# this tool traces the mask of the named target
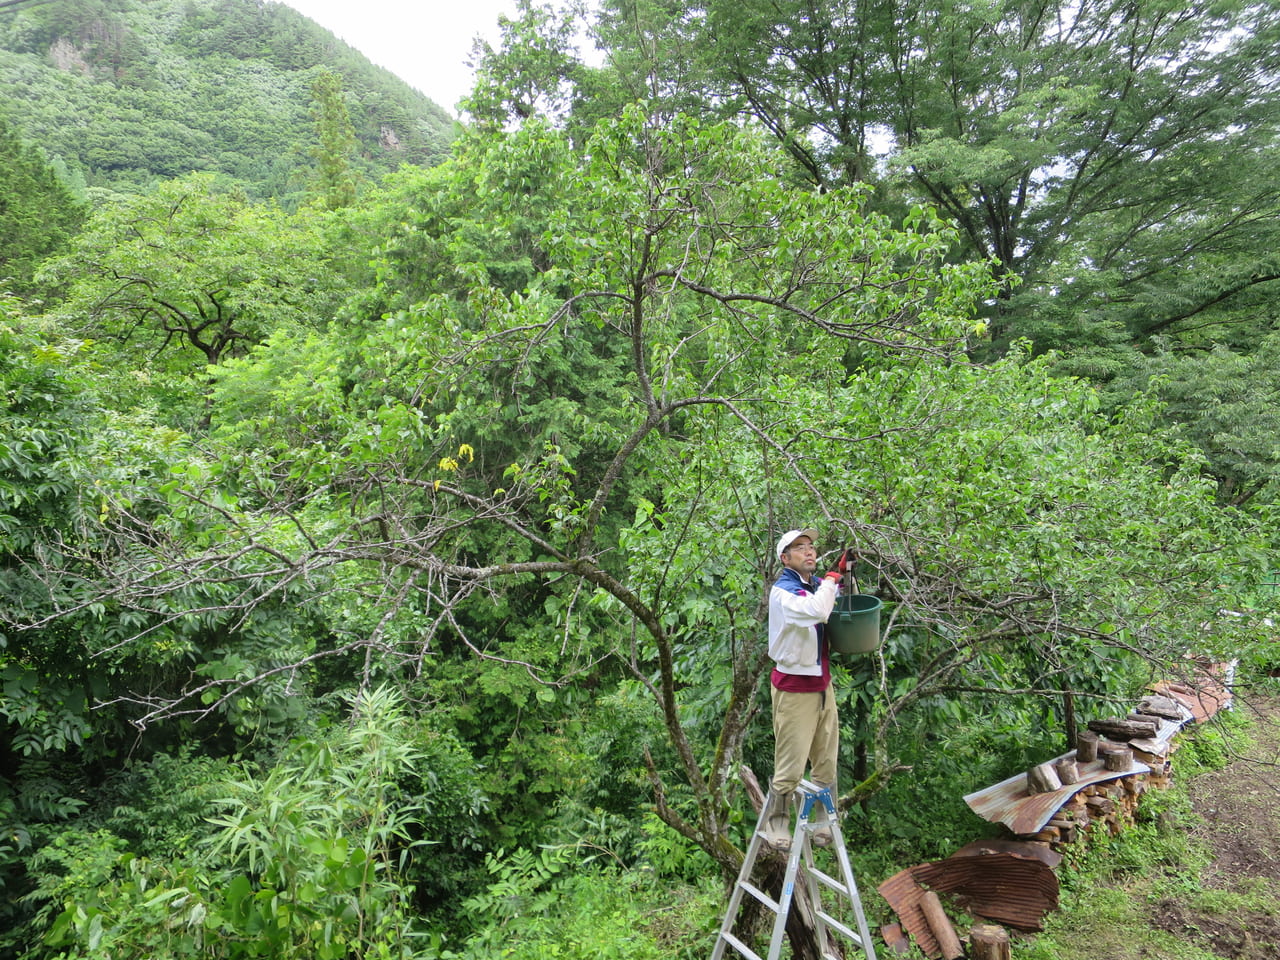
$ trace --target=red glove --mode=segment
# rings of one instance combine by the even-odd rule
[[[846,549],[841,553],[835,569],[825,574],[825,578],[832,578],[840,582],[847,571],[850,559],[851,550]]]

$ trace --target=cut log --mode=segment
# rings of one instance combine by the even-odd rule
[[[1097,752],[1099,736],[1096,732],[1086,730],[1078,732],[1076,740],[1076,759],[1078,763],[1093,762],[1097,757]]]
[[[1186,718],[1187,709],[1172,698],[1161,696],[1149,696],[1139,702],[1138,711],[1144,713],[1162,717],[1169,720],[1180,721]]]
[[[1054,765],[1054,769],[1062,785],[1067,785],[1075,783],[1079,780],[1078,766],[1076,761],[1065,758],[1057,761]]]
[[[978,923],[973,926],[970,932],[970,960],[1011,960],[1011,945],[1008,933],[1004,928],[994,924]]]
[[[1048,822],[1048,826],[1058,831],[1059,836],[1058,838],[1061,843],[1073,843],[1075,839],[1076,826],[1074,822],[1063,818],[1053,818]]]
[[[1132,765],[1132,752],[1128,747],[1113,745],[1108,745],[1100,748],[1100,753],[1105,769],[1114,772],[1119,772],[1131,769]]]
[[[1114,812],[1114,803],[1111,799],[1103,797],[1096,796],[1089,798],[1087,802],[1090,810],[1093,815],[1101,818]]]
[[[1149,722],[1142,722],[1126,720],[1115,717],[1105,719],[1088,721],[1088,729],[1108,737],[1126,740],[1136,738],[1154,737],[1158,733],[1156,724]]]
[[[1026,776],[1028,789],[1028,793],[1032,795],[1056,791],[1062,787],[1062,783],[1055,771],[1052,763],[1047,762],[1038,765],[1028,770]]]
[[[927,891],[921,899],[920,904],[930,930],[938,943],[943,960],[958,960],[963,956],[964,952],[953,926],[943,909],[937,894],[933,891]]]

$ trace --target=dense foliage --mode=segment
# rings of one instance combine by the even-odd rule
[[[1240,342],[1212,344],[1202,365],[1180,340],[1157,340],[1100,383],[1064,374],[1064,355],[1012,337],[992,349],[993,310],[1011,302],[1010,263],[976,249],[964,217],[831,154],[821,191],[796,171],[805,145],[715,113],[731,92],[720,88],[699,112],[694,57],[650,60],[603,19],[616,58],[597,71],[573,62],[564,18],[529,8],[487,60],[472,105],[477,122],[443,159],[356,184],[350,134],[362,124],[332,70],[309,74],[311,123],[299,154],[317,160],[304,204],[265,201],[216,173],[179,171],[131,194],[101,198],[73,235],[35,256],[19,232],[0,241],[0,256],[27,256],[47,302],[4,297],[0,331],[0,958],[703,957],[754,821],[747,785],[772,762],[760,607],[778,533],[797,524],[821,526],[826,550],[856,548],[856,584],[885,602],[881,651],[835,664],[843,740],[840,780],[872,920],[884,914],[876,882],[983,829],[959,798],[1059,750],[1071,729],[1204,658],[1240,658],[1250,676],[1275,666],[1262,633],[1274,541],[1274,335],[1260,313]],[[228,3],[217,30],[183,32],[203,6],[173,7],[166,28],[217,55],[284,56],[262,24],[277,8]],[[88,6],[54,4],[22,27],[32,45],[52,44]],[[18,154],[34,184],[58,182],[53,166],[32,151]],[[670,27],[664,7],[644,5],[628,24]],[[132,33],[92,35],[128,61]],[[1077,358],[1096,340],[1062,344]]]
[[[0,255],[0,289],[26,294],[32,293],[34,273],[40,262],[62,248],[80,224],[84,212],[67,187],[47,164],[38,148],[23,141],[0,115],[0,235],[4,240]]]
[[[591,69],[577,57],[562,21],[529,2],[507,30],[504,45],[481,58],[484,83],[469,105],[496,126],[546,111],[574,132],[636,97],[660,114],[704,111],[758,123],[794,161],[791,175],[822,190],[849,183],[874,185],[878,208],[898,218],[913,200],[930,203],[957,226],[957,257],[988,259],[1001,289],[980,307],[992,339],[975,347],[975,356],[994,357],[1026,338],[1035,352],[1057,351],[1057,370],[1102,382],[1119,379],[1122,399],[1168,364],[1148,362],[1157,351],[1215,372],[1200,383],[1232,375],[1220,347],[1248,361],[1277,329],[1279,195],[1269,172],[1278,145],[1280,6],[1269,0],[1172,7],[1163,1],[921,3],[917,1],[793,3],[714,0],[696,4],[606,0],[592,32],[609,54],[603,66]],[[1275,446],[1249,441],[1248,466],[1229,456],[1211,456],[1208,466],[1230,503],[1275,494]],[[1191,437],[1215,433],[1220,400],[1210,388],[1169,392]],[[1257,408],[1235,405],[1244,436],[1273,434],[1274,422]],[[1275,396],[1276,380],[1263,374],[1254,383],[1267,396]]]
[[[431,164],[445,157],[454,124],[447,112],[286,5],[238,0],[60,0],[56,3],[24,5],[0,17],[0,82],[6,110],[48,156],[58,158],[76,184],[134,193],[163,179],[204,171],[242,184],[252,196],[298,199],[311,164],[313,86],[325,72],[340,76],[359,149],[354,161],[359,171],[373,177],[404,164]]]

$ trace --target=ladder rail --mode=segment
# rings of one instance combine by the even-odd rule
[[[824,957],[829,954],[828,926],[823,920],[823,915],[820,886],[816,875],[818,871],[814,863],[810,838],[804,837],[804,871],[803,878],[814,918],[814,928],[817,940],[819,955]],[[809,823],[804,823],[798,829],[807,829]]]
[[[794,895],[800,859],[807,845],[802,836],[802,826],[798,825],[793,837],[786,872],[784,876],[782,893],[771,936],[768,960],[776,960],[780,955],[781,947],[785,934],[786,922]]]
[[[861,905],[861,899],[843,838],[843,833],[838,823],[833,823],[833,830],[836,841],[834,845],[848,892],[850,902],[856,906],[854,912],[858,928],[860,944],[867,956],[867,960],[876,960],[866,917]]]
[[[773,898],[749,882],[759,852],[764,845],[764,819],[768,809],[767,804],[762,809],[754,832],[747,850],[716,941],[711,960],[723,960],[726,946],[730,946],[748,960],[763,960],[731,932],[741,905],[744,892],[761,902],[770,912],[777,913],[779,906]]]

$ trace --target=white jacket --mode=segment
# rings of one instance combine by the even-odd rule
[[[819,652],[818,625],[826,623],[834,607],[837,596],[837,581],[824,577],[815,590],[812,584],[807,584],[792,570],[784,569],[769,593],[769,655],[781,673],[814,676],[822,674]]]

